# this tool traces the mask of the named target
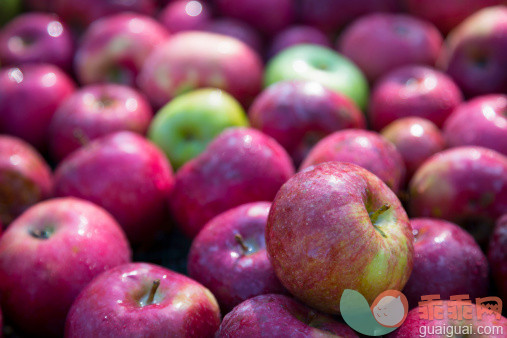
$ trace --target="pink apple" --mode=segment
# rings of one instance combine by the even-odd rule
[[[5,65],[17,65],[32,62],[44,62],[54,64],[65,70],[70,70],[72,62],[74,45],[72,34],[68,29],[65,24],[60,21],[58,17],[52,14],[38,13],[26,13],[17,17],[4,26],[0,32],[0,61]]]
[[[488,297],[488,262],[480,247],[471,235],[457,225],[446,221],[432,218],[416,218],[410,220],[414,236],[414,266],[409,280],[403,290],[410,307],[416,307],[424,295],[439,294],[441,299],[449,299],[454,295],[468,294],[473,301],[478,297]]]
[[[193,89],[204,87],[213,87],[225,90],[245,105],[249,104],[262,88],[262,63],[258,55],[249,47],[237,39],[213,33],[203,32],[182,32],[174,36],[154,51],[146,61],[142,69],[138,83],[140,87],[150,99],[153,105],[158,107],[162,106],[176,96]]]
[[[383,75],[398,67],[410,64],[416,64],[434,65],[436,61],[442,45],[442,35],[432,24],[411,16],[403,14],[384,14],[380,13],[363,16],[348,26],[339,39],[337,47],[339,51],[354,62],[364,73],[369,80],[373,82]]]
[[[318,29],[311,26],[295,25],[296,26],[291,26],[280,32],[272,39],[270,47],[268,51],[268,58],[269,58],[277,54],[281,51],[289,47],[299,44],[315,44],[327,47],[331,47],[329,39],[323,32]]]
[[[219,214],[229,209],[246,203],[258,201],[271,201],[275,196],[278,190],[294,173],[294,169],[290,159],[286,152],[275,140],[256,130],[248,128],[230,128],[222,133],[210,143],[204,152],[184,165],[176,174],[175,185],[170,198],[170,205],[172,213],[184,234],[190,237],[195,237],[208,221]]]
[[[29,207],[34,204],[51,196],[53,184],[51,170],[43,158],[31,146],[20,139],[0,134],[0,223],[6,226]]]
[[[463,98],[459,88],[450,77],[432,68],[423,66],[405,66],[389,73],[378,81],[372,92],[368,115],[373,129],[380,130],[397,119],[412,116],[424,118],[429,120],[440,127],[456,107],[462,102]]]
[[[60,104],[75,91],[74,82],[60,69],[55,66],[47,64],[27,64],[16,68],[4,68],[0,70],[0,133],[10,134],[21,138],[28,142],[41,151],[46,151],[47,147],[49,125],[54,113]]]
[[[131,131],[144,135],[148,129],[153,113],[148,101],[142,94],[127,86],[112,84],[99,84],[81,88],[63,103],[56,112],[51,122],[50,129],[50,148],[54,159],[59,161],[75,150],[95,139],[117,131]]]
[[[210,10],[204,1],[188,0],[178,0],[170,2],[159,14],[159,20],[166,29],[171,33],[176,33],[189,30],[204,30],[211,19],[211,12]]]
[[[259,34],[256,30],[246,23],[242,21],[228,18],[218,18],[211,21],[207,26],[205,30],[210,32],[229,36],[237,39],[241,41],[247,45],[255,51],[260,55],[263,55],[263,42]]]
[[[481,146],[495,150],[507,156],[507,95],[497,94],[488,95],[477,97],[458,106],[445,122],[443,130],[446,139],[450,147],[470,145]]]
[[[225,314],[240,303],[257,295],[275,293],[285,293],[285,290],[275,275],[266,253],[265,240],[265,229],[270,206],[270,202],[254,202],[233,208],[217,216],[207,223],[192,243],[188,258],[188,270],[189,276],[206,286],[217,298]]]
[[[68,314],[64,337],[209,337],[213,337],[220,324],[220,310],[214,297],[206,288],[189,278],[167,269],[156,265],[145,263],[132,263],[116,267],[102,274],[92,281],[81,293],[74,303]]]
[[[307,307],[293,299],[283,295],[271,294],[254,297],[245,301],[239,305],[225,317],[216,336],[217,338],[232,337],[263,337],[267,338],[286,337],[342,337],[347,338],[358,337],[353,330],[345,324],[337,322],[332,318]]]
[[[505,249],[507,246],[507,214],[504,214],[497,222],[493,232],[493,234],[489,243],[489,248],[488,257],[492,273],[492,277],[500,294],[503,299],[507,299],[507,252]]]
[[[102,206],[116,218],[125,231],[130,241],[135,244],[150,240],[154,235],[168,220],[166,202],[174,183],[171,166],[163,153],[154,145],[136,133],[124,131],[102,137],[79,149],[62,161],[55,172],[55,195],[60,196],[72,196],[88,200]]]
[[[387,184],[394,192],[398,192],[403,182],[405,173],[405,168],[402,157],[393,144],[379,134],[371,131],[356,129],[349,129],[336,132],[324,138],[316,144],[304,160],[300,167],[301,170],[320,163],[331,161],[348,162],[356,164],[368,170],[377,176]]]
[[[412,269],[413,251],[413,236],[407,215],[395,194],[376,175],[354,164],[348,163],[328,162],[307,169],[295,175],[279,190],[270,210],[266,231],[266,244],[269,257],[277,276],[289,292],[308,305],[322,311],[335,314],[340,312],[340,300],[344,289],[352,289],[361,293],[370,304],[382,292],[389,289],[401,290],[409,278]]]
[[[131,253],[126,237],[116,221],[105,211],[92,203],[72,198],[48,200],[33,206],[11,224],[0,240],[0,285],[2,309],[7,317],[20,329],[28,334],[46,336],[59,336],[63,334],[65,319],[70,306],[79,293],[95,276],[117,265],[124,264],[130,261]]]
[[[335,131],[350,128],[365,128],[366,123],[364,116],[354,102],[345,96],[330,89],[317,82],[303,81],[281,81],[265,89],[255,100],[249,110],[251,125],[277,140],[288,152],[292,157],[296,164],[300,164],[312,147],[323,137]]]

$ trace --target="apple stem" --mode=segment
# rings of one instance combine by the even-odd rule
[[[248,254],[249,248],[246,244],[243,238],[240,234],[235,234],[235,239],[237,242],[241,247],[245,255],[247,252]]]
[[[147,305],[153,304],[154,299],[155,295],[156,292],[160,284],[160,279],[156,279],[158,280],[154,280],[153,283],[152,287],[150,291],[150,293],[146,302]]]
[[[83,146],[84,146],[90,143],[90,142],[89,138],[85,135],[81,129],[76,129],[73,131],[73,135],[78,141]]]
[[[48,239],[50,236],[50,231],[49,231],[45,229],[34,229],[30,231],[30,234],[34,237],[41,239]]]

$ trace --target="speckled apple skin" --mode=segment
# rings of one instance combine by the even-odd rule
[[[63,198],[42,202],[29,209],[13,223],[9,227],[0,239],[0,286],[2,309],[14,324],[26,333],[44,336],[62,336],[66,315],[74,300],[82,289],[97,275],[115,266],[129,262],[131,258],[131,252],[126,237],[117,222],[103,209],[91,203],[73,198]],[[48,226],[54,227],[55,231],[49,239],[40,239],[32,236],[30,232],[35,229],[43,229]]]
[[[405,167],[402,157],[394,145],[378,133],[365,130],[351,129],[336,132],[324,138],[319,142],[315,146],[309,153],[301,165],[300,171],[313,165],[331,161],[348,162],[356,164],[372,172],[385,182],[396,193],[403,182],[405,173]]]
[[[433,217],[445,219],[463,226],[472,233],[478,242],[483,244],[490,234],[492,226],[497,219],[507,212],[507,157],[495,151],[480,147],[457,147],[438,153],[431,157],[417,170],[409,185],[410,201],[409,209],[412,217]]]
[[[86,287],[76,300],[68,314],[65,332],[65,337],[183,337],[213,337],[220,324],[220,310],[214,297],[207,289],[190,278],[156,265],[144,263],[131,263],[114,268],[102,274],[95,279]],[[160,279],[160,285],[156,291],[154,304],[143,306],[139,306],[139,297],[149,292],[155,279]]]
[[[265,229],[270,206],[270,202],[254,202],[231,209],[217,216],[207,223],[192,243],[188,260],[188,270],[189,276],[206,286],[217,298],[222,310],[225,314],[235,306],[244,301],[257,295],[275,293],[279,294],[286,292],[275,275],[266,253],[265,240]],[[247,246],[253,248],[253,252],[245,254],[240,245],[235,238],[236,233],[241,235]]]
[[[159,230],[168,220],[167,199],[174,184],[174,178],[170,164],[164,154],[154,145],[138,134],[123,131],[115,133],[98,139],[73,153],[60,163],[55,173],[55,196],[73,196],[91,201],[101,206],[112,214],[124,229],[131,243],[138,244],[151,239],[155,232]]]
[[[496,223],[489,245],[488,259],[491,267],[492,277],[501,295],[502,299],[507,299],[507,223],[507,214],[505,214]]]
[[[195,237],[205,224],[215,216],[229,209],[246,203],[258,201],[272,201],[278,190],[294,173],[294,168],[290,158],[282,147],[273,139],[254,129],[248,128],[230,128],[221,133],[216,139],[211,142],[203,153],[187,163],[177,172],[174,187],[169,200],[171,210],[181,230],[189,237]]]
[[[161,11],[158,17],[158,19],[169,32],[174,34],[182,31],[195,30],[203,30],[211,20],[212,15],[211,10],[206,3],[206,1],[195,1],[189,5],[189,0],[176,0],[168,3]],[[198,11],[199,5],[200,7],[200,11]]]
[[[273,38],[269,47],[267,56],[270,58],[287,48],[299,44],[315,44],[331,48],[331,44],[327,35],[315,27],[302,25],[295,25],[287,28],[280,32],[275,36]]]
[[[165,43],[158,47],[147,59],[139,76],[138,85],[149,98],[154,106],[161,107],[176,96],[190,90],[205,87],[215,87],[226,91],[233,96],[244,105],[248,106],[261,89],[263,66],[259,56],[249,47],[235,38],[207,32],[183,32],[175,35]]]
[[[150,104],[142,94],[130,87],[109,83],[83,87],[68,98],[58,109],[52,119],[49,130],[50,148],[51,155],[56,161],[60,161],[72,152],[81,147],[85,143],[115,132],[124,131],[130,131],[145,135],[151,121],[153,114]],[[112,100],[111,105],[105,106],[101,105],[101,100]]]
[[[439,294],[442,299],[449,299],[452,295],[470,294],[470,299],[474,300],[478,297],[484,297],[489,296],[488,291],[489,280],[488,275],[489,268],[487,259],[479,246],[472,236],[456,224],[433,218],[415,218],[410,220],[415,238],[414,243],[414,266],[409,280],[403,289],[403,293],[407,298],[410,308],[417,307],[423,295]]]
[[[459,88],[449,76],[433,68],[422,66],[407,66],[392,71],[378,81],[373,90],[368,114],[373,130],[380,130],[396,120],[401,118],[413,116],[428,119],[440,128],[455,108],[462,103],[463,97]]]
[[[255,100],[249,110],[249,118],[253,127],[258,129],[277,140],[287,151],[291,156],[296,164],[300,164],[314,145],[322,138],[335,131],[350,128],[365,128],[366,124],[364,116],[354,102],[344,95],[331,90],[319,83],[306,81],[289,80],[276,83],[264,90]]]
[[[327,162],[307,169],[297,174],[281,187],[271,207],[266,230],[266,243],[268,254],[276,274],[288,291],[306,304],[324,312],[336,314],[340,312],[339,306],[342,293],[346,289],[358,290],[370,304],[382,292],[389,289],[401,290],[406,283],[412,270],[413,250],[413,236],[407,215],[396,195],[377,177],[365,169],[350,163]],[[386,237],[376,230],[368,214],[377,210],[386,204],[390,206],[378,223]]]
[[[299,338],[308,337],[328,337],[332,336],[347,337],[358,337],[353,330],[345,324],[337,322],[333,319],[310,308],[287,296],[275,294],[268,294],[255,297],[245,301],[234,308],[232,312],[225,316],[223,321],[217,334],[217,338],[250,337],[295,337]]]
[[[0,200],[2,200],[0,208],[0,221],[6,226],[29,207],[34,204],[51,196],[52,195],[53,181],[51,169],[42,157],[27,143],[17,138],[5,135],[0,135]]]
[[[458,106],[452,114],[446,121],[443,128],[444,135],[450,147],[471,145],[480,146],[492,149],[501,153],[507,157],[507,95],[495,94],[480,96]]]

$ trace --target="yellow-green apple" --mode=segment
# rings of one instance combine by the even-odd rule
[[[0,26],[4,24],[9,21],[19,13],[21,9],[21,1],[19,0],[3,0],[0,4]]]
[[[217,299],[223,312],[227,313],[240,303],[257,295],[275,293],[285,293],[285,290],[275,275],[266,253],[265,238],[265,229],[270,206],[270,202],[253,202],[236,207],[218,215],[206,224],[193,241],[188,258],[188,272],[190,277],[201,283],[211,291]]]
[[[331,47],[330,41],[326,34],[314,27],[301,25],[295,25],[287,28],[277,34],[271,41],[267,56],[270,58],[277,54],[281,51],[295,45],[304,44],[314,44],[327,47]]]
[[[138,244],[150,240],[168,221],[167,199],[173,186],[174,182],[171,166],[164,154],[155,145],[136,133],[125,131],[121,131],[99,138],[69,155],[59,165],[55,173],[55,196],[72,196],[91,201],[103,207],[113,215],[123,228],[132,244]]]
[[[388,185],[394,192],[398,192],[404,180],[405,168],[402,157],[393,144],[378,133],[370,131],[358,129],[347,129],[330,134],[317,143],[308,154],[301,165],[300,170],[307,168],[314,165],[330,161],[348,162],[361,166],[376,175]]]
[[[491,94],[477,97],[458,106],[446,121],[443,127],[443,132],[447,142],[450,147],[470,145],[481,146],[495,150],[507,156],[507,95],[503,94]]]
[[[232,37],[237,39],[241,41],[247,45],[255,51],[260,55],[263,55],[263,42],[258,32],[252,27],[245,22],[239,20],[228,18],[221,17],[223,18],[217,18],[213,20],[206,26],[205,30],[210,32],[224,35]]]
[[[272,138],[254,129],[246,128],[230,128],[223,132],[209,144],[205,151],[179,169],[176,175],[175,183],[169,202],[172,213],[183,233],[190,237],[195,237],[208,221],[217,215],[229,209],[249,202],[273,200],[278,190],[294,173],[294,168],[290,158],[284,149]]]
[[[7,318],[22,331],[29,335],[48,336],[62,336],[67,313],[78,293],[96,276],[112,267],[130,262],[131,252],[126,237],[117,222],[103,209],[89,202],[73,198],[51,199],[35,205],[30,208],[12,223],[0,239],[0,285],[2,309]]]
[[[178,1],[173,1],[166,5],[157,18],[170,33],[177,33],[182,31],[195,30],[204,30],[211,19],[211,11],[205,1],[187,0],[176,0]]]
[[[373,130],[380,130],[397,119],[412,116],[428,119],[440,128],[448,117],[457,106],[462,103],[463,98],[460,89],[449,76],[431,67],[417,65],[401,67],[387,74],[378,81],[372,91],[368,114]]]
[[[393,191],[375,175],[365,169],[350,163],[329,162],[310,167],[294,176],[279,190],[270,210],[266,231],[267,252],[277,276],[288,291],[308,305],[324,312],[335,314],[340,312],[340,300],[344,289],[352,289],[361,293],[370,304],[382,292],[390,289],[401,290],[409,279],[413,263],[413,236],[407,214]]]
[[[83,290],[70,309],[66,322],[65,337],[204,337],[213,337],[220,324],[220,310],[214,296],[202,285],[187,277],[157,265],[145,263],[131,263],[116,267],[98,276]]]
[[[265,89],[252,104],[249,110],[249,116],[252,126],[277,140],[287,151],[298,166],[311,149],[320,139],[333,132],[349,128],[365,128],[366,124],[364,116],[354,102],[347,97],[324,86],[318,82],[308,81],[287,80],[278,82]]]
[[[156,49],[147,59],[141,71],[138,83],[140,87],[150,99],[154,106],[161,107],[176,96],[194,89],[205,87],[213,87],[225,90],[246,106],[251,102],[261,89],[263,65],[258,55],[249,47],[239,40],[228,36],[213,33],[196,31],[178,33]]]
[[[304,44],[291,47],[281,52],[269,61],[265,72],[264,83],[266,87],[280,81],[287,80],[306,80],[318,82],[332,89],[349,97],[362,109],[366,106],[368,99],[368,84],[363,74],[351,61],[329,48],[321,46]]]
[[[497,222],[494,229],[493,234],[490,240],[489,245],[488,258],[491,268],[492,276],[500,295],[504,300],[507,299],[507,252],[505,248],[507,247],[507,214],[504,214]]]
[[[233,337],[263,337],[267,338],[286,337],[340,337],[349,338],[358,337],[353,330],[343,323],[338,322],[329,316],[316,311],[287,296],[276,294],[267,294],[258,296],[247,300],[241,303],[225,316],[216,337],[218,338]]]
[[[373,82],[383,75],[398,67],[411,64],[435,65],[438,56],[442,46],[443,39],[441,33],[430,23],[405,14],[397,14],[377,13],[361,17],[348,26],[337,41],[337,49],[345,56],[351,59],[364,73],[369,80]]]
[[[51,196],[53,183],[51,169],[42,157],[36,151],[32,146],[20,139],[5,135],[0,135],[0,223],[6,226],[29,207],[34,204]]]
[[[181,166],[204,151],[207,145],[226,128],[248,126],[248,120],[242,106],[232,96],[221,90],[217,89],[206,88],[197,90],[178,96],[158,111],[149,128],[149,137],[167,156],[176,170]]]

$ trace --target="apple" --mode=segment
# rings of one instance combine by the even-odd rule
[[[83,84],[106,82],[116,82],[132,86],[136,84],[138,73],[152,51],[168,39],[169,34],[161,24],[149,17],[132,13],[121,13],[98,20],[91,24],[85,32],[75,57],[75,68],[78,79]]]
[[[242,106],[231,96],[222,90],[207,88],[193,91],[179,96],[172,100],[157,113],[149,129],[149,137],[158,147],[164,151],[174,168],[178,168],[204,151],[207,145],[226,128],[248,126],[248,120]]]
[[[491,94],[475,98],[458,106],[445,122],[443,129],[444,135],[450,147],[470,145],[481,146],[495,150],[507,156],[507,95],[503,94]]]
[[[21,1],[19,0],[2,0],[0,3],[0,26],[11,20],[13,18],[20,12],[21,6]]]
[[[0,61],[6,65],[16,65],[33,62],[44,62],[54,64],[65,70],[70,70],[72,62],[74,45],[72,34],[62,22],[54,14],[36,13],[26,13],[16,17],[0,30]]]
[[[70,309],[67,319],[64,337],[209,337],[213,337],[220,324],[220,310],[214,297],[205,287],[187,277],[157,265],[145,263],[132,263],[116,267],[102,274],[95,279],[83,290]]]
[[[41,12],[53,12],[57,1],[53,0],[23,0],[23,4],[28,11]]]
[[[166,29],[171,33],[176,33],[189,30],[204,30],[211,19],[211,12],[207,4],[203,1],[176,0],[169,3],[159,14],[159,20]]]
[[[223,312],[227,313],[243,301],[262,294],[279,293],[286,292],[275,275],[266,253],[265,240],[265,229],[270,206],[270,202],[254,202],[236,207],[218,215],[208,222],[193,241],[188,258],[188,272],[189,276],[207,287],[217,298]]]
[[[91,203],[73,198],[61,198],[42,202],[30,208],[12,223],[0,239],[0,285],[2,309],[11,322],[28,335],[62,336],[67,313],[78,294],[95,276],[115,266],[129,262],[131,257],[131,252],[126,238],[118,224],[105,210]]]
[[[260,55],[263,55],[263,42],[258,32],[253,28],[245,22],[229,18],[216,18],[208,23],[205,30],[210,32],[229,36],[237,39],[241,41],[247,45],[255,51]]]
[[[159,107],[164,105],[176,96],[194,89],[205,87],[215,87],[227,91],[245,106],[249,104],[262,88],[262,63],[258,55],[249,47],[235,38],[218,34],[206,32],[183,32],[175,35],[168,41],[157,48],[147,59],[142,69],[138,83],[140,87],[150,99],[153,105]]]
[[[442,46],[443,39],[441,33],[430,23],[405,14],[398,14],[378,13],[361,17],[348,26],[341,35],[337,43],[337,49],[345,56],[351,59],[364,73],[372,83],[383,75],[398,67],[411,64],[435,65],[437,58]]]
[[[311,26],[295,25],[287,28],[280,32],[272,39],[268,53],[268,58],[270,58],[277,54],[281,51],[295,45],[304,44],[314,44],[326,47],[331,47],[329,39],[323,32],[318,29]]]
[[[435,294],[439,294],[441,299],[449,299],[454,295],[468,294],[472,300],[488,296],[488,260],[473,237],[458,225],[438,219],[430,218],[415,218],[410,220],[414,236],[414,264],[411,276],[404,288],[403,292],[407,299],[410,307],[416,307],[422,296]]]
[[[336,91],[345,95],[351,99],[362,109],[366,106],[368,99],[368,83],[359,69],[350,61],[346,58],[332,50],[323,46],[311,45],[306,44],[294,46],[284,50],[271,59],[266,68],[264,82],[266,87],[277,82],[284,80],[306,80],[318,82]]]
[[[296,164],[300,164],[314,145],[322,138],[335,131],[350,128],[365,128],[366,124],[364,116],[355,103],[347,97],[328,88],[317,82],[307,81],[288,80],[278,82],[268,87],[258,96],[249,109],[249,116],[252,126],[277,140],[287,151],[291,156]]]
[[[28,144],[22,140],[14,137],[0,134],[0,223],[6,226],[29,207],[34,204],[51,196],[53,183],[51,169],[42,157]]]
[[[278,190],[294,173],[294,167],[289,157],[283,148],[272,138],[254,129],[246,128],[231,128],[224,131],[208,145],[204,152],[181,167],[176,175],[175,184],[169,200],[170,208],[174,217],[183,233],[193,239],[209,220],[227,210],[246,203],[258,201],[272,201]]]
[[[163,153],[154,145],[138,134],[126,131],[121,131],[102,137],[77,150],[62,161],[55,172],[55,196],[72,196],[91,201],[109,211],[121,225],[132,244],[143,244],[151,239],[155,234],[168,220],[167,205],[167,199],[174,184],[174,180],[170,164]]]
[[[429,158],[415,173],[410,183],[410,212],[412,217],[433,217],[445,219],[460,225],[472,233],[479,243],[484,244],[490,234],[495,220],[507,212],[507,157],[495,151],[480,147],[466,146],[449,149],[436,154]]]
[[[336,132],[327,136],[317,143],[309,153],[300,166],[300,171],[314,165],[330,161],[348,162],[356,164],[368,170],[377,176],[387,184],[394,192],[398,192],[404,180],[405,168],[402,157],[393,144],[379,134],[371,131],[356,129],[349,129]]]
[[[339,323],[329,316],[320,313],[300,303],[293,299],[283,295],[273,294],[265,294],[246,300],[236,307],[230,313],[225,316],[216,337],[218,338],[227,337],[324,337],[358,337],[353,330],[343,323]]]
[[[431,67],[416,65],[401,67],[387,74],[378,81],[373,89],[369,109],[369,116],[372,128],[376,130],[380,130],[397,119],[412,116],[428,119],[440,128],[454,109],[462,103],[463,97],[459,88],[449,76]]]
[[[153,115],[151,107],[144,95],[129,87],[116,84],[106,83],[82,87],[63,102],[54,115],[49,128],[50,150],[54,159],[59,162],[69,154],[82,146],[99,137],[119,131],[130,131],[145,135]]]
[[[17,67],[0,69],[0,133],[10,134],[23,139],[44,153],[47,149],[48,130],[51,119],[59,105],[75,91],[75,85],[71,78],[56,66],[47,64],[27,64]]]
[[[388,125],[381,131],[381,135],[386,139],[393,143],[403,159],[407,172],[405,181],[408,183],[410,179],[416,171],[422,164],[427,159],[433,155],[445,149],[446,143],[444,138],[441,132],[435,124],[426,119],[418,117],[406,117],[395,120]]]
[[[493,279],[500,294],[502,299],[507,299],[507,252],[505,249],[507,246],[507,214],[504,214],[497,222],[494,229],[493,234],[490,240],[489,245],[488,259],[490,264]]]
[[[446,39],[445,47],[442,51],[439,61],[439,66],[453,78],[467,96],[473,96],[494,93],[507,93],[507,73],[504,62],[507,58],[507,9],[506,5],[486,8],[476,12],[451,31]]]

